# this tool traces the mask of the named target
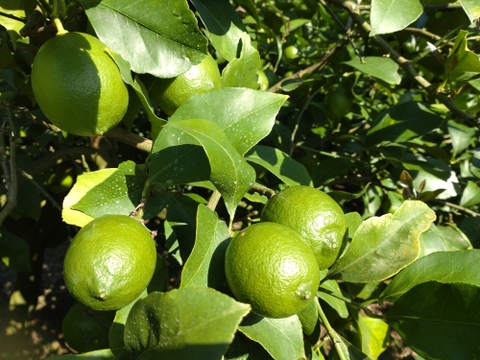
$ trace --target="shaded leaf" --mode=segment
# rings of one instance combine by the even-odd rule
[[[480,188],[476,183],[472,181],[468,181],[466,187],[464,188],[460,202],[460,206],[468,207],[476,205],[480,203]]]
[[[372,127],[367,133],[366,143],[371,146],[383,142],[403,142],[426,134],[438,128],[444,121],[442,117],[438,114],[429,106],[420,102],[410,101],[393,107],[379,116]]]
[[[212,122],[204,119],[191,119],[169,122],[161,131],[154,144],[150,167],[150,181],[165,184],[176,184],[209,179],[221,193],[228,211],[232,216],[238,203],[254,182],[255,178],[255,171],[243,158],[232,145],[223,131]],[[184,160],[187,156],[192,160],[192,153],[201,160],[198,150],[200,146],[208,159],[209,168],[205,167],[205,162],[187,164]]]
[[[387,214],[380,217],[373,217],[364,221],[355,233],[346,253],[335,263],[327,276],[331,278],[339,278],[345,281],[354,282],[361,282],[380,281],[392,276],[415,260],[419,254],[419,235],[430,227],[431,222],[435,220],[435,213],[421,201],[405,201],[394,214]]]
[[[464,30],[460,30],[456,39],[455,44],[450,54],[445,61],[445,70],[448,76],[451,81],[465,80],[479,73],[480,73],[480,60],[477,55],[468,48],[467,41],[468,31]]]
[[[475,135],[475,130],[471,127],[454,121],[452,120],[448,121],[448,132],[451,138],[453,150],[455,155],[460,153],[470,146],[473,139]]]
[[[30,271],[30,264],[29,247],[27,243],[24,239],[17,236],[3,229],[0,229],[0,258],[4,264],[12,270],[19,271]]]
[[[219,220],[216,214],[211,210],[205,206],[199,204],[196,223],[197,224],[195,245],[182,270],[180,287],[207,287],[216,288],[224,283],[225,279],[225,275],[223,271],[224,265],[225,252],[230,238],[227,226],[224,222]]]
[[[120,164],[117,170],[107,178],[89,190],[72,208],[80,211],[94,218],[107,214],[122,214],[127,215],[139,205],[143,188],[147,179],[147,175],[142,165],[138,165],[132,161],[127,161]]]
[[[303,345],[303,339],[302,326],[300,320],[296,315],[287,318],[275,319],[262,317],[252,313],[244,319],[238,330],[252,340],[261,344],[266,351],[275,359],[280,360],[300,359],[305,357]]]
[[[155,292],[136,302],[129,314],[125,327],[125,334],[124,339],[127,350],[131,352],[136,359],[218,359],[225,353],[229,345],[233,340],[237,327],[241,320],[250,310],[250,306],[237,302],[232,298],[209,288],[182,288],[163,293]]]
[[[78,210],[73,209],[73,206],[85,196],[87,192],[95,187],[114,174],[117,170],[115,167],[110,169],[104,169],[96,171],[84,173],[78,176],[74,185],[70,191],[64,199],[62,209],[62,220],[68,224],[83,227],[94,218]]]
[[[401,78],[398,72],[399,66],[392,59],[383,57],[368,56],[363,58],[364,63],[357,57],[344,63],[366,74],[386,82],[390,84],[400,84]]]
[[[171,122],[182,120],[197,118],[206,119],[214,123],[224,131],[229,140],[241,155],[243,155],[272,131],[276,116],[281,107],[288,97],[284,95],[273,94],[266,92],[243,88],[225,88],[212,91],[199,95],[193,97],[186,101],[173,115],[169,120]]]
[[[478,265],[480,261],[480,250],[474,250],[451,252],[436,252],[419,259],[400,272],[389,284],[385,289],[380,296],[381,301],[390,301],[394,302],[401,296],[413,287],[418,284],[430,281],[435,281],[445,283],[455,283],[459,282],[474,285],[480,287],[480,272],[478,272]]]
[[[263,145],[255,145],[246,155],[246,160],[258,164],[266,169],[278,178],[284,183],[290,186],[297,185],[311,185],[311,179],[304,165],[298,162],[279,149]]]
[[[406,343],[421,356],[430,359],[472,359],[477,358],[480,351],[480,344],[477,337],[480,332],[480,318],[477,313],[480,306],[480,286],[462,283],[442,283],[430,281],[416,285],[398,299],[386,315],[387,320],[401,336]]]
[[[419,18],[423,11],[423,7],[420,0],[372,0],[371,5],[371,27],[372,25],[371,35],[374,35],[391,33],[402,30],[410,24]]]
[[[249,37],[246,31],[245,26],[234,9],[228,2],[212,0],[191,0],[199,14],[201,19],[207,30],[207,35],[211,43],[221,56],[229,62],[236,58],[243,42]]]
[[[439,251],[462,251],[471,248],[471,245],[465,235],[462,236],[461,231],[452,228],[448,226],[438,226],[432,223],[428,230],[421,234],[420,239],[420,257]]]
[[[80,0],[91,23],[100,40],[130,63],[132,70],[137,73],[148,73],[161,78],[168,78],[175,77],[185,72],[194,64],[199,63],[207,52],[207,41],[199,30],[196,18],[185,0],[160,1],[148,0],[137,1],[133,7],[130,0]]]

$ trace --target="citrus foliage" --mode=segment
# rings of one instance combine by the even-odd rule
[[[480,8],[471,2],[376,0],[359,4],[341,0],[214,1],[210,0],[138,1],[94,0],[38,2],[31,0],[7,6],[0,2],[0,113],[2,117],[0,162],[3,178],[0,219],[0,255],[5,265],[18,272],[16,295],[11,298],[12,308],[34,308],[38,285],[38,254],[64,240],[74,238],[65,263],[65,280],[72,294],[92,308],[116,311],[105,348],[83,354],[86,358],[148,358],[242,359],[394,358],[396,350],[391,326],[408,346],[425,358],[475,358],[478,353],[478,270],[480,186],[479,103],[480,48],[472,36]],[[206,60],[210,62],[212,85],[178,99],[173,110],[162,106],[157,83],[176,84]],[[114,90],[103,100],[99,94],[77,99],[73,92],[83,91],[108,65]],[[331,255],[317,248],[311,224],[328,219],[335,233]],[[293,256],[291,269],[306,266],[304,273],[279,286],[279,281],[295,272],[277,273]],[[136,263],[138,270],[107,268],[110,257],[118,255],[122,264]],[[78,130],[91,115],[96,120],[108,116],[105,127]],[[307,301],[290,298],[309,279]],[[80,71],[80,79],[71,79],[79,64],[94,63],[93,71]],[[73,35],[77,40],[73,50],[65,50],[61,43]],[[240,290],[231,273],[242,274],[248,270]],[[57,71],[59,79],[49,75],[55,63],[67,64]],[[100,233],[92,228],[103,219],[110,219]],[[42,59],[46,47],[57,42],[46,61]],[[282,223],[270,229],[265,220]],[[64,26],[68,34],[54,35]],[[132,242],[139,237],[146,247]],[[287,201],[275,203],[291,192]],[[182,81],[182,90],[191,83]]]

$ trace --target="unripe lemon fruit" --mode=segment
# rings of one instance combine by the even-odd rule
[[[69,309],[64,318],[62,324],[62,330],[65,340],[70,347],[80,353],[86,352],[108,347],[108,338],[109,330],[115,316],[115,312],[98,312],[91,309],[82,304],[77,302]]]
[[[305,309],[315,297],[320,282],[320,272],[314,254],[296,232],[282,225],[273,223],[259,223],[250,226],[240,232],[232,239],[227,248],[225,260],[225,270],[227,282],[235,297],[240,301],[251,304],[253,312],[263,316],[273,318],[283,318],[291,316]]]
[[[40,48],[33,62],[31,77],[33,92],[41,110],[50,121],[62,130],[75,135],[86,136],[100,135],[112,128],[120,122],[128,108],[128,92],[120,74],[118,67],[106,51],[106,47],[99,39],[87,34],[75,32],[68,32],[51,38]]]
[[[325,98],[325,103],[327,108],[330,112],[332,114],[336,117],[341,118],[349,113],[353,102],[352,95],[348,93],[346,89],[342,87],[338,87],[338,88],[328,93]]]
[[[74,238],[67,251],[64,261],[64,277],[67,288],[75,299],[94,310],[117,310],[136,300],[148,285],[154,274],[157,254],[155,244],[149,231],[138,221],[130,217],[122,215],[105,215],[91,221],[80,230]]]
[[[189,70],[175,78],[171,79],[157,79],[152,90],[152,94],[162,110],[168,115],[172,115],[183,103],[191,97],[220,87],[220,82],[221,78],[217,63],[211,55],[207,55],[200,63],[192,66]]]
[[[343,211],[339,205],[327,194],[317,189],[307,186],[300,185],[287,188],[281,191],[271,198],[266,204],[261,214],[261,221],[274,222],[284,225],[296,231],[305,241],[315,254],[320,270],[326,269],[332,265],[338,256],[342,246],[344,236],[347,229],[347,225]]]

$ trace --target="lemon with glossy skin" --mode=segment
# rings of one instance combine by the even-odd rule
[[[152,89],[152,94],[162,110],[168,115],[172,115],[183,103],[191,97],[220,87],[220,82],[221,78],[217,63],[211,55],[207,55],[200,63],[192,66],[189,70],[175,78],[171,79],[157,79]]]
[[[157,254],[155,244],[149,231],[145,226],[133,218],[122,215],[105,215],[91,221],[80,230],[74,238],[67,251],[64,261],[64,277],[67,288],[76,300],[95,310],[117,310],[136,300],[148,285],[155,271]]]
[[[314,254],[296,232],[282,225],[273,223],[259,223],[250,226],[240,232],[232,239],[227,248],[225,260],[225,271],[228,285],[236,298],[240,301],[251,304],[253,312],[263,316],[273,318],[283,318],[291,316],[305,309],[315,297],[320,279],[320,274]]]
[[[75,135],[86,136],[100,135],[117,125],[122,119],[128,107],[128,92],[116,64],[108,54],[106,47],[100,40],[88,34],[75,32],[68,32],[49,39],[39,50],[32,65],[31,81],[34,94],[41,110],[52,123],[62,130]]]
[[[266,204],[261,214],[261,221],[274,222],[284,225],[294,230],[301,236],[314,252],[318,262],[320,270],[326,269],[332,265],[338,256],[342,246],[344,236],[347,230],[347,225],[343,211],[339,205],[327,194],[319,190],[312,187],[301,185],[287,188],[281,191],[271,198]]]

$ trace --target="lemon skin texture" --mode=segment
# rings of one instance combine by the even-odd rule
[[[65,340],[70,347],[79,353],[91,351],[108,347],[108,339],[109,329],[115,316],[115,312],[97,312],[90,309],[84,305],[77,302],[70,308],[63,319],[62,330]]]
[[[64,278],[67,288],[76,300],[93,309],[103,311],[120,309],[137,299],[151,281],[155,270],[157,254],[154,242],[149,231],[138,221],[127,216],[119,215],[105,215],[91,221],[80,230],[74,238],[67,251],[64,261]]]
[[[47,118],[55,125],[62,130],[75,135],[86,136],[100,135],[112,128],[120,122],[127,110],[128,104],[128,92],[120,74],[118,67],[106,51],[106,47],[99,39],[87,34],[75,32],[70,32],[50,38],[39,50],[32,65],[31,81],[34,94],[40,108]]]
[[[250,226],[238,233],[231,241],[226,251],[225,270],[227,282],[234,296],[240,301],[251,304],[253,311],[259,315],[271,318],[283,318],[291,316],[306,308],[315,297],[320,279],[320,274],[314,254],[296,232],[282,225],[273,223],[259,223]]]
[[[347,225],[343,211],[339,205],[327,194],[317,189],[307,186],[300,185],[287,188],[279,192],[267,202],[261,214],[261,221],[275,222],[286,226],[296,231],[305,241],[313,251],[317,259],[320,270],[330,267],[335,261],[338,256],[342,246],[344,236],[347,229]]]
[[[171,115],[187,100],[191,97],[220,87],[221,78],[217,63],[212,56],[207,55],[200,63],[192,66],[189,70],[175,78],[171,79],[157,79],[152,89],[152,95],[160,107],[167,115]]]

